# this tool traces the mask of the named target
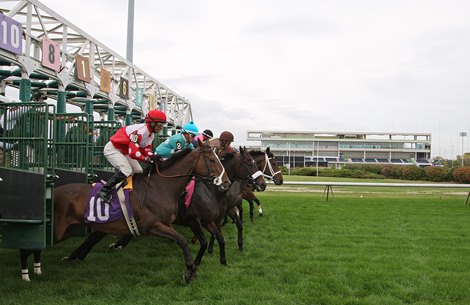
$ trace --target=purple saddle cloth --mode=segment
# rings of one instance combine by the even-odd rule
[[[109,203],[104,202],[99,198],[98,193],[104,185],[101,183],[96,183],[91,191],[89,199],[85,213],[85,223],[104,223],[111,222],[124,219],[123,211],[119,202],[119,198],[117,194],[117,190],[113,189],[111,193],[113,197]],[[134,217],[133,211],[130,206],[130,202],[129,198],[130,190],[124,188],[125,204],[129,215],[129,219]]]

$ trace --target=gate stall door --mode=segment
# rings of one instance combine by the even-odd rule
[[[108,180],[114,172],[113,166],[107,161],[103,154],[104,147],[108,142],[111,136],[121,127],[121,123],[113,121],[98,121],[93,123],[93,130],[94,134],[93,141],[93,150],[91,159],[91,163],[93,168],[93,173],[97,176],[95,181],[104,180]]]
[[[53,244],[53,185],[55,154],[53,136],[55,129],[55,121],[54,106],[41,103],[8,103],[0,105],[0,121],[3,131],[0,137],[0,176],[3,180],[0,184],[0,193],[2,197],[0,201],[0,222],[2,234],[2,246],[9,248],[41,249]]]
[[[69,113],[65,114],[57,114],[57,126],[55,136],[56,159],[55,168],[56,179],[55,184],[56,187],[66,184],[73,183],[88,183],[91,172],[91,156],[92,146],[93,124],[93,117],[86,113]]]

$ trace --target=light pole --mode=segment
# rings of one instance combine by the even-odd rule
[[[127,60],[132,63],[133,61],[133,51],[134,31],[134,0],[129,0],[128,3],[128,14],[127,35],[127,39],[126,58]]]
[[[468,136],[467,135],[467,132],[463,131],[458,134],[462,137],[462,144],[461,151],[462,149],[461,162],[461,166],[464,166],[464,137]]]

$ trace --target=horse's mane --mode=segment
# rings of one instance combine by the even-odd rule
[[[261,151],[255,151],[251,150],[253,151],[249,151],[249,154],[253,157],[257,157],[255,156],[263,155],[263,157],[265,153]]]
[[[186,149],[173,153],[169,158],[160,163],[159,164],[159,169],[163,170],[168,168],[172,166],[172,164],[183,158],[192,151],[191,149],[187,148]]]
[[[259,155],[263,155],[267,152],[261,151],[255,151],[251,150],[253,151],[249,151],[249,153],[252,157],[261,156]],[[273,156],[272,152],[269,152],[268,155],[268,157],[272,158]]]
[[[154,162],[158,163],[159,170],[163,170],[168,168],[174,163],[179,160],[183,158],[192,151],[191,149],[187,148],[186,149],[173,153],[169,158],[163,161],[158,160],[158,158],[154,158]],[[153,170],[156,167],[152,165],[153,166],[149,166],[144,169],[143,174],[147,175],[149,171]]]
[[[227,153],[227,154],[223,156],[223,160],[220,161],[224,162],[227,162],[235,158],[237,156],[233,153]]]

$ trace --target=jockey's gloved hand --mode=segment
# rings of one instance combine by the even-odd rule
[[[145,157],[145,162],[150,163],[154,163],[154,160],[150,157]]]
[[[155,162],[161,162],[163,161],[163,157],[161,155],[155,154],[151,157],[154,163]]]

